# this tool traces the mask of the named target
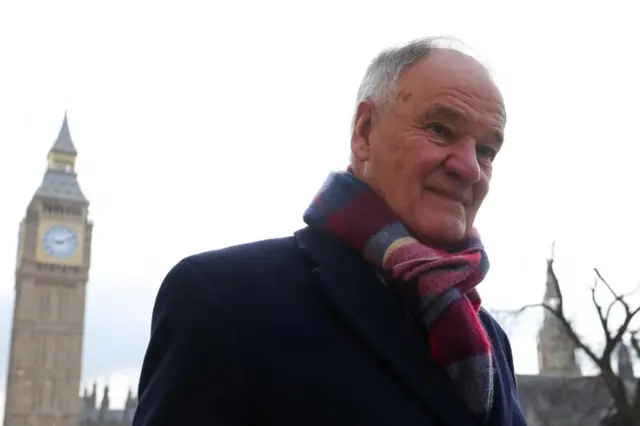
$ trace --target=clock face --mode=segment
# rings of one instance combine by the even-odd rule
[[[72,256],[77,250],[78,243],[76,234],[69,228],[62,226],[55,226],[46,231],[43,238],[43,245],[46,252],[54,257],[65,258]]]

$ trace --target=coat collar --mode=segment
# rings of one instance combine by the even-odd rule
[[[378,278],[373,268],[357,253],[336,239],[320,231],[305,227],[294,234],[301,249],[315,264],[314,272],[319,275],[321,285],[335,307],[348,324],[370,349],[372,354],[378,358],[386,369],[390,370],[409,391],[420,400],[427,409],[441,419],[441,425],[475,425],[475,420],[453,387],[447,373],[432,361],[426,337],[413,324],[400,304]]]

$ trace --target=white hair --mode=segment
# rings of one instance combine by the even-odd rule
[[[371,100],[377,107],[383,107],[391,101],[397,87],[397,83],[406,70],[429,55],[434,49],[447,49],[459,51],[475,58],[475,53],[461,41],[453,37],[445,36],[437,36],[415,40],[403,45],[384,50],[375,57],[367,69],[359,87],[352,124],[352,131],[354,131],[357,108],[364,101]]]

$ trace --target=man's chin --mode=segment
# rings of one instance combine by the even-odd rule
[[[423,243],[440,247],[448,247],[457,245],[465,239],[467,235],[467,231],[466,222],[463,217],[449,217],[433,219],[426,223],[421,223],[416,232]]]

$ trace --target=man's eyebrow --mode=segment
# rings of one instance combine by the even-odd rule
[[[465,118],[466,114],[461,110],[445,105],[439,104],[435,104],[430,107],[427,111],[427,116],[440,116],[454,119],[458,119]]]
[[[467,118],[465,112],[457,108],[442,104],[433,104],[427,111],[427,117],[442,117],[457,120]],[[502,145],[504,141],[504,132],[495,128],[492,132],[493,138],[498,145]]]

